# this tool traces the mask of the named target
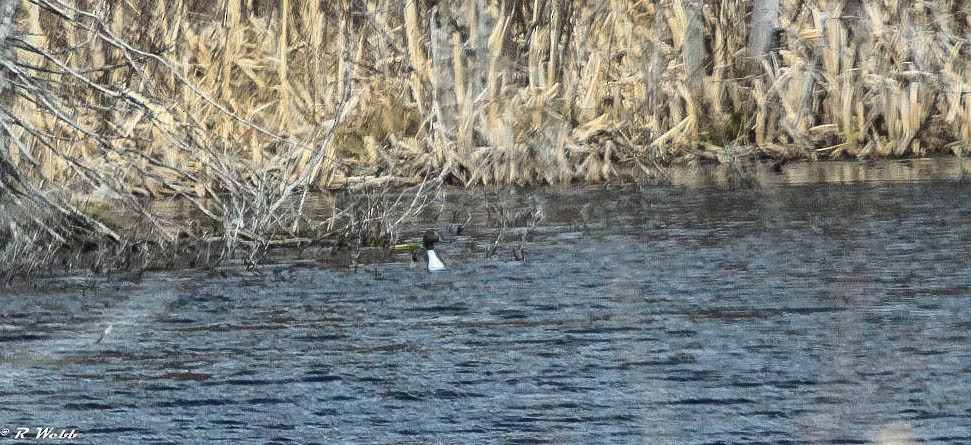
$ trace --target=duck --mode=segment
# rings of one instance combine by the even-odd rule
[[[415,243],[411,243],[395,244],[393,248],[398,249],[409,250],[412,255],[412,266],[417,265],[419,261],[419,256],[423,250],[426,261],[427,270],[431,272],[441,271],[447,269],[443,261],[436,252],[434,248],[437,243],[446,243],[448,242],[439,235],[438,231],[431,229],[424,231],[421,244]]]
[[[430,229],[425,232],[423,236],[423,248],[424,246],[427,262],[427,270],[431,272],[446,270],[445,264],[437,254],[434,249],[435,244],[443,241],[442,239],[436,230]]]

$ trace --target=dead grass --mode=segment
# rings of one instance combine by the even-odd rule
[[[16,65],[3,68],[13,82],[1,122],[9,138],[1,155],[34,189],[22,184],[35,205],[49,204],[97,229],[99,221],[78,210],[95,190],[107,190],[126,206],[138,210],[137,197],[188,199],[223,228],[229,250],[241,236],[257,240],[296,224],[300,215],[281,216],[280,209],[309,190],[342,188],[363,178],[411,178],[414,184],[432,176],[464,185],[609,180],[625,169],[654,169],[668,164],[737,159],[723,153],[746,153],[748,157],[846,158],[919,156],[934,153],[968,153],[971,142],[971,59],[967,35],[970,4],[965,0],[910,3],[891,0],[779,2],[777,43],[767,59],[754,59],[748,49],[752,2],[743,0],[563,0],[510,2],[391,0],[240,2],[24,0],[16,20],[22,33],[14,43]],[[162,239],[171,239],[185,224],[147,214]],[[706,46],[699,60],[699,36]]]
[[[968,142],[968,104],[967,5],[961,2],[902,4],[870,0],[847,12],[847,2],[780,2],[780,48],[761,64],[747,57],[749,1],[733,0],[706,1],[699,30],[692,29],[694,3],[679,1],[422,2],[417,0],[377,0],[321,3],[292,0],[256,9],[247,2],[222,0],[202,7],[188,1],[94,3],[78,27],[50,13],[44,2],[24,2],[19,20],[30,44],[64,56],[64,65],[82,73],[87,65],[122,67],[84,75],[103,89],[72,80],[55,93],[82,92],[61,104],[77,114],[75,122],[67,123],[26,99],[11,104],[35,135],[15,127],[25,146],[10,153],[17,166],[26,158],[40,161],[35,173],[59,183],[76,174],[75,161],[100,170],[110,164],[122,187],[152,194],[184,193],[203,196],[223,188],[238,173],[257,179],[269,173],[292,180],[312,171],[307,183],[326,188],[369,170],[391,168],[415,176],[429,169],[448,169],[466,183],[556,182],[576,178],[601,181],[611,174],[593,174],[591,152],[603,163],[607,139],[647,161],[667,163],[708,145],[756,145],[762,150],[828,157],[921,155],[931,151],[963,150]],[[117,37],[160,58],[123,67],[127,54],[95,33],[98,19]],[[119,150],[107,158],[85,131],[106,131],[119,137]],[[702,32],[710,48],[702,66],[689,59],[692,33]],[[17,58],[39,67],[64,68],[42,54],[20,50]],[[327,139],[337,111],[346,112],[340,137]],[[741,115],[747,126],[729,137],[723,130]],[[39,135],[59,135],[54,148],[33,140]],[[69,75],[37,74],[54,85]],[[949,124],[934,126],[935,135],[926,134],[931,121]],[[325,151],[319,164],[311,162],[319,150]],[[927,146],[929,137],[945,146]]]

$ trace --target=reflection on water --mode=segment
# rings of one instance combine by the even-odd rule
[[[967,283],[971,282],[971,211],[963,202],[971,186],[961,181],[805,184],[736,189],[663,187],[644,190],[540,190],[501,198],[507,207],[541,204],[546,217],[528,239],[529,264],[513,261],[509,243],[492,259],[484,255],[496,232],[474,208],[479,223],[442,250],[451,268],[429,275],[403,254],[357,270],[324,268],[314,261],[269,266],[259,273],[227,268],[224,274],[153,274],[136,283],[73,277],[45,281],[37,291],[4,291],[0,329],[1,427],[38,426],[78,429],[78,443],[903,443],[967,443],[971,438],[971,357]]]

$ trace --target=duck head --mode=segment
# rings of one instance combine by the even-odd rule
[[[440,236],[436,230],[430,229],[424,233],[423,238],[423,245],[426,250],[433,250],[436,243],[442,241]]]

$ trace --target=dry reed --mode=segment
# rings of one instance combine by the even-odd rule
[[[117,229],[83,209],[92,196],[121,203],[151,221],[163,242],[189,230],[182,221],[168,221],[148,212],[139,197],[181,196],[218,223],[229,251],[242,239],[259,243],[297,230],[301,205],[280,212],[309,190],[341,188],[353,183],[387,184],[387,178],[435,178],[465,185],[607,180],[627,171],[679,163],[765,157],[832,158],[966,153],[971,143],[971,60],[967,36],[970,4],[965,0],[908,3],[891,0],[771,0],[501,1],[345,0],[338,2],[225,0],[193,1],[24,0],[17,3],[16,32],[5,39],[4,75],[11,81],[4,91],[2,167],[18,174],[4,183],[7,207],[23,203],[55,210],[35,216],[39,232],[63,241],[68,234],[41,223],[43,218],[69,218],[94,233],[117,239]],[[6,217],[9,233],[24,233],[30,219]]]

